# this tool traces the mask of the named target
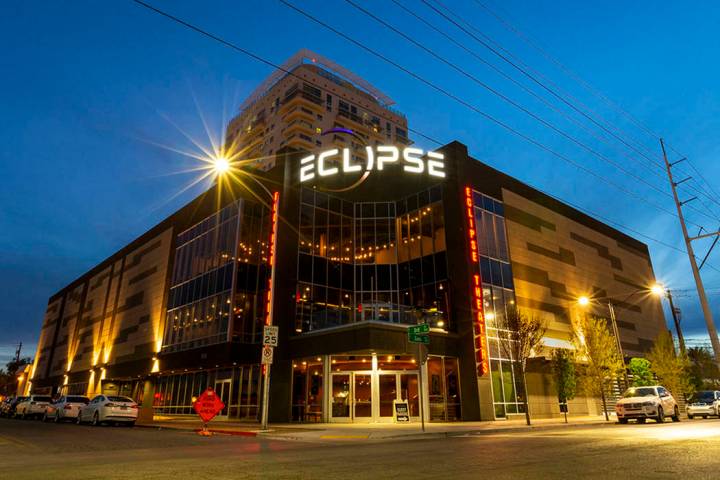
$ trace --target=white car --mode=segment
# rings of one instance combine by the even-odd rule
[[[67,396],[63,396],[48,405],[43,416],[43,421],[53,420],[56,423],[68,419],[76,419],[80,410],[89,403],[89,399],[85,396],[69,395]]]
[[[616,404],[615,408],[619,423],[623,424],[628,423],[628,419],[635,419],[640,423],[644,423],[649,417],[662,424],[669,415],[675,423],[680,421],[679,410],[677,403],[671,394],[663,386],[644,386],[642,387],[633,387],[626,390]]]
[[[90,422],[96,426],[106,422],[121,422],[133,426],[138,417],[138,405],[131,398],[120,396],[106,395],[102,394],[96,396],[85,406],[80,410],[77,419],[77,423]]]
[[[43,395],[31,395],[21,402],[16,405],[14,417],[24,419],[30,417],[39,417],[43,415],[47,406],[51,401],[51,397]]]
[[[697,391],[692,397],[687,407],[687,415],[689,419],[693,419],[696,415],[705,418],[709,416],[720,416],[720,391]]]

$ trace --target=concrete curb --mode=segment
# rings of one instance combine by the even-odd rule
[[[408,439],[441,438],[461,437],[471,435],[488,435],[502,433],[516,433],[524,431],[535,431],[551,429],[580,428],[607,425],[616,425],[615,421],[599,421],[575,423],[560,423],[533,425],[522,425],[503,427],[482,428],[456,431],[423,432],[401,433],[386,435],[379,435],[371,431],[366,434],[335,434],[327,430],[318,430],[319,436],[309,436],[299,435],[295,432],[276,432],[272,430],[264,431],[240,430],[234,430],[219,428],[208,428],[210,432],[218,434],[235,436],[273,438],[280,440],[292,440],[305,441],[343,439],[354,440],[364,439],[371,440],[393,440],[403,438]],[[150,429],[184,431],[197,433],[202,429],[194,427],[187,428],[179,425],[172,425],[136,424],[136,427]]]

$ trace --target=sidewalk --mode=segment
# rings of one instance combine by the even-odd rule
[[[569,417],[569,423],[565,424],[563,418],[539,419],[532,420],[532,425],[528,427],[523,419],[474,422],[426,423],[426,431],[422,432],[420,422],[415,422],[408,424],[339,424],[335,423],[299,424],[270,424],[268,431],[262,431],[258,423],[246,423],[233,421],[215,420],[209,423],[209,431],[220,434],[247,436],[259,436],[289,440],[317,441],[338,440],[373,440],[399,438],[421,438],[426,437],[474,435],[518,431],[527,431],[550,428],[566,428],[615,423],[613,416],[607,423],[603,416]],[[199,418],[191,416],[181,417],[156,417],[152,423],[138,423],[137,427],[197,431],[203,426]]]

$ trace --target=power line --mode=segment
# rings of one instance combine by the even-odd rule
[[[493,16],[506,28],[557,66],[572,79],[620,113],[656,140],[661,137],[620,105],[613,101],[586,81],[543,48],[536,42],[509,21],[498,14],[479,0],[474,1]],[[716,205],[720,205],[719,195],[705,178],[688,159],[688,164],[711,189],[715,195],[710,195],[700,182],[696,182],[702,191],[690,185],[685,185],[698,193],[701,193]],[[490,41],[492,40],[469,23],[456,15],[454,16]],[[559,89],[558,85],[538,71],[533,69],[533,72],[538,74],[555,87]],[[576,98],[566,92],[563,92],[578,102],[594,114],[600,116]],[[493,43],[512,57],[512,54],[495,42]],[[682,157],[683,155],[670,145],[671,150]],[[649,151],[643,144],[634,139],[633,140]],[[527,68],[531,69],[527,64],[523,64]],[[657,154],[650,152],[653,156]],[[621,130],[616,125],[616,129]],[[658,164],[662,169],[662,164]]]
[[[436,84],[378,52],[359,41],[342,32],[304,10],[290,3],[286,0],[278,0],[295,11],[376,57],[391,65],[415,79],[448,97],[526,141],[542,149],[623,192],[660,210],[672,216],[678,216],[671,211],[608,179],[570,158],[556,151],[537,140],[523,133],[501,120],[484,111],[444,88]],[[700,228],[701,225],[692,223]]]
[[[132,0],[136,3],[192,30],[216,41],[234,50],[244,54],[264,64],[280,70],[296,78],[306,81],[307,80],[277,64],[221,38],[170,14],[156,8],[140,0]],[[686,253],[679,248],[633,229],[613,220],[611,220],[584,207],[581,207],[558,197],[538,189],[542,193],[587,214],[608,222],[642,237],[674,250]],[[442,145],[445,143],[426,135],[420,134],[420,135],[438,145]],[[709,267],[714,269],[720,273],[720,270],[710,264],[706,263]],[[287,4],[292,8],[297,10],[293,5]],[[283,0],[279,0],[284,3],[288,3]]]
[[[454,20],[431,4],[426,0],[421,1],[439,15],[479,43],[508,64],[548,92],[556,98],[589,120],[594,124],[646,159],[653,164],[662,169],[662,163],[654,160],[639,150],[633,145],[607,128],[607,127],[579,108],[571,101],[566,99],[565,96],[580,104],[583,108],[589,110],[594,116],[599,116],[602,122],[613,125],[591,109],[577,98],[566,92],[540,72],[534,70],[496,42],[437,0],[434,1],[452,16],[459,20]],[[706,216],[710,216],[714,219],[720,220],[716,214],[708,215],[688,204],[688,208]],[[482,39],[465,28],[459,22],[463,23],[486,39]],[[549,87],[538,79],[538,75],[553,86],[554,88]],[[649,151],[644,145],[631,137],[632,141]],[[720,201],[709,196],[710,200],[720,206]],[[616,130],[622,131],[619,127],[612,125]],[[657,154],[650,152],[653,156]]]

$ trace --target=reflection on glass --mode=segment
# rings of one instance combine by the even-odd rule
[[[350,374],[332,375],[332,408],[331,406],[332,417],[337,418],[348,418],[350,415]]]
[[[415,374],[400,374],[401,394],[402,399],[407,400],[409,405],[409,411],[411,416],[419,416],[419,401],[418,380],[418,376]]]
[[[356,375],[354,377],[354,418],[371,417],[372,415],[371,375]]]
[[[397,399],[396,388],[397,390],[396,381],[397,374],[379,375],[379,400],[380,402],[379,409],[381,417],[393,417],[393,402]]]

